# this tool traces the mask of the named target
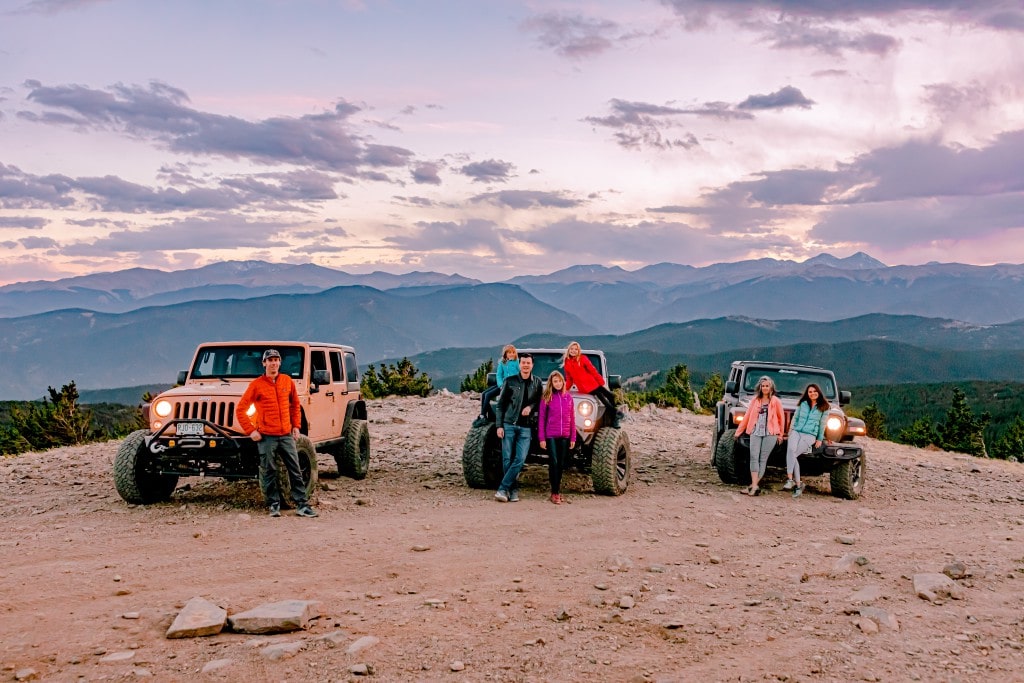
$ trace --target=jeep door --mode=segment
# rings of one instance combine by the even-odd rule
[[[308,435],[314,443],[335,437],[340,433],[340,428],[336,432],[332,423],[332,413],[334,405],[334,391],[333,376],[328,384],[316,385],[311,381],[318,370],[330,372],[327,349],[310,349],[310,376],[309,391],[306,408],[306,415],[308,423]]]

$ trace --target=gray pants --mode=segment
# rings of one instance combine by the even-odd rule
[[[290,481],[292,501],[297,509],[307,504],[306,487],[301,470],[294,439],[290,435],[280,436],[265,436],[256,444],[260,455],[259,474],[259,482],[267,504],[280,505],[281,497],[275,453],[280,452]]]
[[[798,459],[799,455],[807,453],[811,448],[817,439],[816,435],[799,432],[791,432],[789,436],[787,447],[787,475],[799,483],[800,479],[799,466]]]
[[[763,477],[766,470],[768,459],[770,454],[778,442],[778,437],[774,435],[766,435],[762,436],[750,435],[749,458],[749,471],[753,473],[757,471],[759,480]]]

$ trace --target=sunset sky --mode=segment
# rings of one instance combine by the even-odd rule
[[[888,264],[1024,262],[1024,3],[999,0],[780,0],[769,2],[734,0],[0,0],[0,284],[141,266],[173,270],[226,260],[310,262],[351,272],[433,270],[492,281],[592,262],[632,269],[664,261],[696,265],[767,256],[800,260],[825,251],[840,257],[862,250]]]

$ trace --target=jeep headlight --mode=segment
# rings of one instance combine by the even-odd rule
[[[842,428],[843,424],[842,420],[836,416],[830,416],[827,420],[826,425],[827,431],[836,432]]]
[[[156,415],[162,418],[165,418],[170,415],[173,409],[172,403],[167,400],[164,399],[157,401],[153,408]]]
[[[591,416],[594,411],[594,405],[591,401],[582,400],[577,405],[577,411],[579,415],[585,418]]]

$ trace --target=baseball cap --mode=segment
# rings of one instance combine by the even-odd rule
[[[281,357],[280,353],[275,349],[267,349],[263,354],[262,359],[264,362],[271,358],[276,358],[280,359]]]

